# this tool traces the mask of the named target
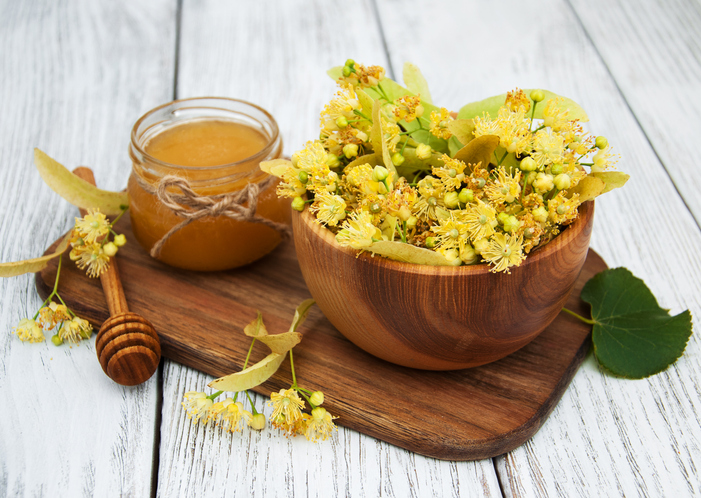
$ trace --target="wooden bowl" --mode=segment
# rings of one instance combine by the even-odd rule
[[[332,232],[316,222],[308,209],[301,213],[293,211],[294,238],[298,260],[309,291],[327,318],[349,340],[368,353],[398,365],[427,370],[451,370],[478,366],[498,360],[528,344],[553,321],[567,300],[586,258],[593,222],[594,202],[582,204],[578,219],[548,244],[531,252],[520,267],[512,268],[510,274],[492,273],[486,264],[456,267],[437,267],[403,263],[345,248],[338,245]]]

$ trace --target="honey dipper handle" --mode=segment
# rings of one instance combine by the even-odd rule
[[[111,257],[108,269],[101,274],[100,279],[111,316],[128,312],[128,307],[121,282],[115,257]],[[92,170],[86,167],[78,167],[72,171],[77,176],[90,183],[95,186],[95,179]],[[80,214],[85,217],[86,210],[80,208]]]

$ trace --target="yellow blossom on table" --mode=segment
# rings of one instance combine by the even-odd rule
[[[316,213],[317,221],[331,226],[335,226],[346,217],[346,204],[344,200],[341,196],[324,192],[318,192],[315,197],[315,201],[312,206],[312,211]]]
[[[212,404],[208,411],[208,418],[216,423],[216,425],[220,425],[226,430],[230,432],[236,432],[241,430],[244,422],[250,420],[252,414],[243,408],[242,402],[235,402],[230,398],[226,398],[225,400]]]
[[[508,172],[504,166],[500,166],[497,171],[497,177],[493,181],[488,183],[484,189],[486,194],[490,201],[496,205],[513,202],[521,193],[521,187],[520,183],[521,174],[521,170],[516,170],[513,174]]]
[[[312,410],[311,417],[306,423],[304,434],[307,439],[316,443],[319,439],[326,440],[333,431],[337,429],[333,421],[337,417],[333,417],[325,408],[318,406]]]
[[[484,238],[488,238],[495,233],[495,230],[498,225],[496,210],[490,205],[478,199],[477,203],[466,206],[462,219],[464,221],[469,238],[474,241]]]
[[[188,418],[192,420],[193,425],[199,421],[206,423],[209,419],[209,409],[213,406],[213,401],[207,397],[207,395],[203,392],[189,391],[184,394],[182,405],[186,411]]]
[[[525,258],[522,247],[523,246],[522,237],[509,234],[497,233],[490,238],[488,247],[481,251],[482,258],[492,265],[491,272],[503,272],[510,273],[510,268],[514,266],[519,266]]]
[[[342,228],[336,235],[336,241],[342,246],[348,246],[354,249],[359,250],[367,248],[376,240],[381,240],[382,235],[380,231],[372,222],[373,215],[367,211],[353,212],[348,219],[344,221]]]
[[[429,131],[435,136],[439,138],[448,139],[453,135],[448,128],[449,123],[453,120],[449,112],[446,108],[440,108],[440,111],[432,111],[430,117],[430,124]]]
[[[302,195],[306,192],[306,188],[305,184],[301,182],[299,175],[302,170],[298,170],[290,166],[285,169],[281,177],[281,180],[278,184],[276,190],[277,195],[283,197],[289,197],[293,198]]]
[[[301,409],[304,407],[304,403],[295,389],[291,388],[286,390],[282,389],[277,393],[271,393],[269,404],[274,408],[270,418],[273,425],[279,428],[290,431],[295,428],[295,424],[303,418]]]
[[[78,317],[72,319],[64,322],[58,331],[58,335],[61,340],[70,342],[74,344],[78,343],[83,339],[89,339],[92,334],[92,326],[88,321]]]
[[[52,302],[47,306],[43,307],[39,312],[39,319],[38,321],[41,327],[45,330],[52,330],[57,324],[70,319],[67,307],[65,305]]]
[[[80,236],[85,242],[86,244],[90,244],[99,239],[99,238],[108,234],[111,226],[108,220],[104,214],[95,209],[89,209],[86,215],[82,218],[75,218],[75,229],[79,232]]]
[[[81,269],[87,268],[87,275],[94,278],[100,276],[109,266],[109,258],[99,243],[93,243],[74,247],[69,254],[70,259],[76,262],[77,266]]]
[[[395,100],[394,102],[395,106],[393,111],[398,120],[403,120],[408,123],[411,122],[417,118],[416,113],[417,108],[420,106],[420,96],[414,96],[406,95]]]
[[[13,331],[21,341],[34,343],[39,342],[43,342],[45,339],[42,328],[32,319],[25,318],[20,320],[19,324],[13,329]]]

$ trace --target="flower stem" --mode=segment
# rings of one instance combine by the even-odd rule
[[[531,117],[529,129],[529,131],[531,131],[533,123],[535,111],[536,105],[537,107],[538,102],[534,101],[533,102]]]
[[[258,414],[258,411],[256,409],[248,391],[246,391],[246,395],[248,399],[254,416]]]
[[[253,347],[254,344],[256,340],[256,338],[254,337],[249,348],[242,370],[246,369]]]
[[[207,396],[207,399],[213,400],[217,397],[223,393],[223,391],[219,390],[221,391],[218,391],[209,396]]]
[[[595,320],[585,318],[578,314],[568,309],[563,307],[562,310],[563,311],[573,316],[587,324],[594,325],[597,323]]]
[[[292,349],[290,349],[289,354],[290,361],[290,365],[293,382],[293,383],[292,387],[296,389],[298,387],[297,384],[295,372],[294,368],[293,355]]]
[[[111,222],[110,227],[113,227],[126,212],[128,210],[128,206],[127,208],[122,210],[120,214]]]

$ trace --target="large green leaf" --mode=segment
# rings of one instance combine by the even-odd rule
[[[582,300],[591,304],[594,324],[592,337],[595,355],[602,366],[614,374],[623,377],[637,379],[647,377],[663,371],[681,356],[692,332],[691,313],[687,310],[675,316],[670,316],[668,311],[660,307],[652,293],[643,281],[633,276],[631,272],[625,268],[617,268],[601,272],[587,282],[581,293]]]
[[[504,105],[507,94],[503,94],[468,104],[462,107],[458,113],[458,119],[471,119],[478,116],[481,117],[485,111],[493,118],[496,118],[500,107]],[[561,99],[556,107],[569,110],[569,119],[577,119],[583,122],[588,121],[588,117],[584,110],[575,102],[568,98],[562,97],[552,92],[546,90],[542,90],[545,96],[544,100],[536,106],[534,119],[542,119],[543,116],[542,112],[545,107],[545,103],[550,99]],[[527,89],[523,91],[529,96],[531,90]]]
[[[616,188],[620,188],[627,182],[630,177],[628,174],[622,172],[616,171],[609,171],[605,172],[595,172],[590,175],[601,180],[606,184],[602,193],[606,193]]]
[[[455,159],[460,160],[469,165],[477,165],[479,162],[485,168],[493,158],[494,152],[498,146],[500,141],[499,137],[492,135],[484,135],[472,140],[455,154]]]
[[[417,95],[421,95],[421,100],[426,103],[432,103],[432,98],[428,86],[428,84],[418,67],[412,63],[406,62],[403,68],[403,79],[407,89]]]
[[[239,372],[216,379],[208,384],[208,387],[218,390],[230,392],[238,392],[253,388],[261,384],[271,377],[278,369],[285,357],[285,354],[271,353],[261,361]]]
[[[45,183],[68,202],[78,207],[85,209],[95,208],[107,215],[119,215],[129,204],[127,192],[113,192],[100,189],[75,175],[62,165],[38,149],[35,149],[35,164],[41,176]]]

